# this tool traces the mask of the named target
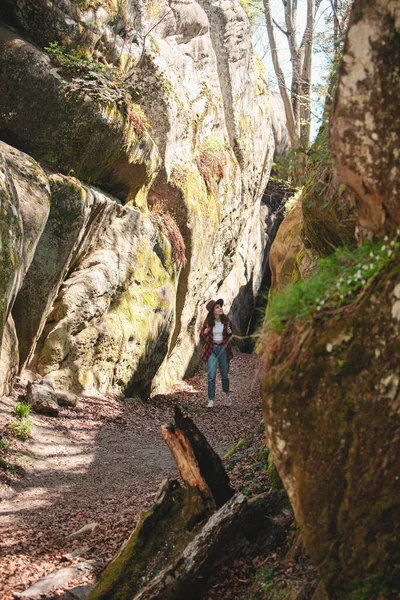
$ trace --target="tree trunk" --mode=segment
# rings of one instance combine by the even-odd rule
[[[271,13],[270,0],[263,0],[268,35],[271,51],[272,59],[276,76],[278,81],[279,90],[284,104],[287,126],[292,145],[292,146],[296,146],[298,142],[298,138],[292,104],[287,91],[284,75],[279,62],[275,37],[273,27],[272,17]]]
[[[311,107],[311,88],[312,66],[312,57],[314,30],[315,8],[315,0],[307,0],[307,23],[302,44],[304,54],[301,79],[301,106],[300,113],[301,133],[300,137],[303,147],[308,148],[310,143]]]
[[[183,481],[189,486],[199,488],[204,495],[212,499],[218,509],[229,500],[235,493],[229,484],[229,480],[221,459],[208,443],[206,439],[188,416],[177,406],[175,410],[175,425],[171,424],[162,426],[162,434],[176,462]]]

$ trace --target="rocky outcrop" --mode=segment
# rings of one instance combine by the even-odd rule
[[[324,289],[301,284],[311,309],[303,320],[282,311],[279,332],[271,327],[266,335],[264,353],[267,364],[263,379],[263,401],[268,443],[301,527],[307,549],[322,578],[327,598],[396,597],[400,590],[398,571],[399,503],[398,454],[400,450],[399,325],[400,272],[399,261],[399,197],[396,178],[399,167],[399,115],[397,103],[400,61],[399,52],[398,7],[389,1],[367,2],[355,0],[330,127],[330,141],[336,165],[311,185],[311,201],[303,212],[303,241],[310,238],[320,256],[334,242],[337,228],[321,222],[324,215],[330,217],[330,207],[340,208],[340,197],[344,192],[351,205],[352,195],[340,188],[331,197],[335,204],[326,206],[326,198],[338,175],[354,193],[359,241],[369,236],[378,238],[374,246],[365,244],[356,251],[343,251],[328,300]],[[287,262],[300,246],[289,251],[282,238],[277,240],[276,255],[282,254]],[[358,278],[361,282],[355,295],[347,291],[347,301],[340,289]],[[359,264],[350,263],[356,255],[363,258]],[[285,221],[277,235],[284,234]],[[291,211],[285,225],[290,228]],[[361,275],[369,270],[373,273],[367,277]]]
[[[378,284],[357,304],[338,319],[326,319],[313,328],[304,327],[287,332],[274,349],[277,359],[273,355],[263,379],[262,391],[268,443],[302,529],[307,549],[324,582],[329,598],[346,598],[363,587],[374,597],[378,588],[392,590],[393,596],[400,589],[397,566],[398,558],[397,541],[400,534],[398,521],[400,485],[397,473],[400,423],[399,402],[399,350],[400,331],[397,305],[400,294],[400,270],[397,261],[381,278]]]
[[[0,9],[0,17],[13,28],[1,27],[0,75],[10,83],[0,99],[0,137],[42,163],[48,171],[40,171],[50,206],[38,221],[38,240],[19,274],[17,264],[4,285],[6,301],[4,323],[12,306],[19,342],[20,368],[27,364],[59,388],[81,390],[95,387],[105,393],[149,394],[161,391],[196,366],[199,358],[199,331],[206,301],[216,294],[224,296],[238,333],[245,333],[261,278],[265,235],[259,219],[259,202],[268,177],[274,149],[268,88],[255,63],[251,46],[251,29],[244,11],[236,0],[227,7],[216,0],[165,2],[152,6],[139,2],[121,11],[117,4],[100,2],[96,9],[82,2],[63,2],[54,7],[45,1],[12,3],[7,0]],[[21,246],[23,219],[15,223]],[[7,164],[12,149],[2,145]],[[7,197],[19,201],[10,186]]]
[[[400,87],[400,64],[399,43],[400,29],[397,3],[384,0],[375,2],[356,2],[346,41],[339,83],[334,105],[334,116],[331,126],[331,139],[336,164],[343,181],[356,191],[359,225],[366,235],[377,234],[384,229],[390,231],[400,222],[400,209],[398,199],[398,159],[400,132],[400,120],[397,100]]]
[[[110,90],[106,100],[90,93],[90,87],[86,88],[84,78],[73,78],[70,82],[55,71],[48,57],[34,46],[12,32],[2,27],[0,31],[0,78],[8,83],[1,96],[0,103],[0,129],[3,139],[29,153],[46,164],[53,165],[65,173],[71,173],[84,180],[97,183],[127,201],[144,202],[143,198],[160,165],[159,153],[147,132],[137,133],[128,101],[123,112]]]

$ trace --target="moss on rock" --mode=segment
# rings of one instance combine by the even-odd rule
[[[162,498],[149,512],[145,513],[128,540],[126,545],[103,573],[98,584],[89,596],[87,600],[104,600],[112,598],[116,600],[131,600],[142,587],[176,559],[195,536],[197,532],[196,525],[210,515],[212,511],[209,507],[197,488],[184,489],[176,482],[170,482],[167,487]]]

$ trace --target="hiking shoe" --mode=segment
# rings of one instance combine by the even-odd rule
[[[229,394],[226,398],[226,403],[225,401],[226,406],[230,407],[231,405],[232,407],[232,398]]]
[[[207,406],[207,408],[214,408],[214,402],[213,400],[209,400]]]

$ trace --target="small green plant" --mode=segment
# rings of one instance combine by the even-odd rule
[[[1,435],[0,440],[0,451],[4,452],[4,453],[8,452],[11,446],[11,442],[9,438],[5,435]]]
[[[291,196],[286,200],[284,207],[284,215],[286,218],[291,211],[298,203],[300,200],[302,193],[302,189],[299,189]]]
[[[33,424],[31,418],[25,418],[21,419],[15,418],[10,421],[9,426],[10,429],[18,439],[27,440],[30,436],[31,429]]]
[[[386,236],[383,240],[374,243],[367,240],[363,245],[353,250],[342,248],[325,258],[319,261],[315,273],[306,281],[300,281],[290,285],[284,292],[274,295],[270,304],[266,324],[268,329],[281,334],[289,320],[293,325],[310,320],[319,315],[331,314],[352,302],[357,295],[361,293],[371,285],[376,275],[396,258],[396,251],[400,246],[398,238],[400,231],[400,227],[395,238],[391,240]]]
[[[29,415],[31,411],[31,407],[28,403],[24,402],[18,402],[15,406],[13,411],[15,416],[20,419],[22,419],[29,416]]]

